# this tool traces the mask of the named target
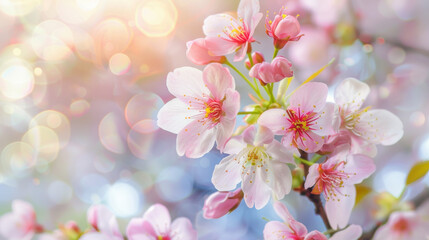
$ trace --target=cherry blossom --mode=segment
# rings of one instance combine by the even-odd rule
[[[250,69],[249,75],[256,78],[260,80],[262,85],[270,83],[279,82],[285,78],[293,76],[293,72],[291,68],[292,63],[285,58],[281,56],[277,56],[279,57],[274,58],[272,62],[270,63],[265,62],[261,63],[255,64],[251,70]]]
[[[309,173],[305,182],[305,188],[313,187],[312,192],[314,194],[319,194],[323,193],[326,201],[325,207],[330,225],[335,229],[344,228],[348,223],[352,209],[354,205],[356,196],[356,190],[354,184],[358,184],[364,179],[370,176],[375,170],[375,166],[372,159],[362,154],[349,154],[349,145],[345,144],[338,147],[331,157],[328,158],[327,161],[321,164],[313,164],[309,169]]]
[[[374,240],[381,240],[388,239],[397,240],[420,239],[426,239],[429,235],[429,231],[427,228],[427,223],[425,224],[421,221],[420,216],[414,211],[407,211],[403,212],[395,212],[391,214],[387,223],[378,229],[374,236]]]
[[[269,129],[262,126],[257,127],[253,125],[245,130],[240,136],[231,139],[226,145],[225,152],[230,154],[217,164],[213,173],[212,182],[218,191],[230,191],[236,188],[236,185],[241,182],[242,189],[245,201],[248,207],[254,207],[259,210],[268,203],[272,192],[277,199],[281,199],[291,190],[292,180],[291,172],[287,164],[294,164],[293,155],[288,149],[275,140],[273,134]]]
[[[210,195],[206,200],[204,204],[203,211],[203,216],[208,219],[212,219],[219,218],[236,209],[240,204],[243,197],[243,192],[239,187],[237,190],[229,192],[216,192]]]
[[[271,129],[276,135],[283,135],[282,142],[285,146],[296,147],[309,153],[316,152],[323,146],[326,136],[335,132],[333,126],[335,107],[333,103],[326,103],[328,88],[325,83],[312,82],[304,85],[298,89],[290,98],[290,104],[286,110],[278,108],[265,111],[258,119],[258,123]]]
[[[206,43],[208,48],[214,55],[223,56],[231,53],[236,52],[234,59],[234,61],[241,61],[245,56],[252,42],[254,42],[253,35],[256,27],[262,17],[262,13],[258,12],[260,8],[259,4],[259,0],[241,0],[237,10],[238,20],[227,14],[218,14],[209,16],[205,19],[203,29],[206,36]]]
[[[371,110],[371,106],[361,109],[362,105],[370,91],[370,89],[368,85],[356,79],[349,78],[342,81],[336,89],[335,92],[335,102],[339,105],[341,120],[341,129],[346,130],[350,133],[352,150],[355,153],[363,153],[371,156],[375,156],[376,152],[375,144],[392,145],[401,139],[403,135],[403,125],[400,119],[392,113],[386,110],[380,109],[375,109]]]
[[[160,204],[155,204],[150,207],[144,214],[142,218],[136,218],[132,219],[128,225],[126,232],[129,240],[197,240],[197,232],[193,228],[191,222],[186,218],[178,218],[171,223],[171,218],[167,208]]]
[[[186,67],[178,68],[167,76],[167,86],[169,90],[176,98],[165,104],[158,113],[158,126],[165,130],[178,134],[177,139],[177,153],[181,156],[185,155],[190,158],[197,158],[202,156],[206,153],[211,150],[216,141],[217,147],[222,151],[226,142],[232,135],[235,125],[236,118],[240,105],[240,95],[235,89],[235,82],[228,69],[223,67],[217,63],[212,63],[205,67],[203,72],[194,68]]]
[[[4,214],[0,219],[0,234],[9,240],[28,240],[32,239],[35,234],[43,231],[43,227],[37,223],[36,218],[36,214],[31,204],[21,200],[14,200],[12,203],[12,212]]]
[[[93,229],[87,233],[85,233],[79,240],[123,240],[123,236],[120,232],[118,224],[116,218],[112,213],[106,206],[102,205],[94,205],[88,209],[87,217],[89,222]]]
[[[300,25],[298,21],[295,17],[286,14],[286,11],[283,7],[279,12],[274,18],[273,20],[269,20],[268,15],[266,18],[266,23],[265,23],[267,35],[274,39],[274,46],[278,49],[282,49],[288,41],[297,41],[304,35],[300,33]]]

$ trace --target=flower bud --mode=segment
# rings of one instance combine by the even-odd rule
[[[254,65],[252,69],[250,70],[249,75],[258,79],[263,83],[267,84],[281,81],[285,78],[291,77],[293,76],[293,72],[291,68],[292,64],[285,58],[281,56],[277,57],[270,63],[265,62]]]
[[[252,57],[253,63],[255,66],[255,64],[264,62],[264,57],[262,53],[258,52],[254,52],[253,54],[252,52]],[[248,59],[245,61],[245,65],[248,70],[252,69],[250,68],[252,67],[249,59]]]
[[[81,233],[81,231],[76,222],[72,221],[70,221],[63,225],[62,225],[59,227],[62,233],[70,239],[78,239]]]
[[[239,205],[243,197],[243,193],[240,188],[232,192],[216,192],[210,195],[206,200],[204,204],[203,211],[203,216],[207,219],[214,219],[219,218],[236,209]]]
[[[296,17],[291,16],[286,14],[285,9],[282,8],[278,14],[276,15],[272,21],[266,18],[266,34],[273,38],[274,42],[274,46],[278,49],[282,49],[288,41],[297,41],[304,35],[300,33],[300,25]]]
[[[199,38],[194,40],[187,42],[187,50],[186,54],[189,60],[198,65],[206,65],[210,63],[225,63],[226,61],[226,57],[224,56],[216,56],[212,54],[206,46],[205,39],[201,38]]]

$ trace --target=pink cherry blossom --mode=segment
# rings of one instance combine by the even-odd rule
[[[171,223],[171,218],[167,208],[160,204],[155,204],[150,207],[144,214],[142,218],[136,218],[132,219],[128,225],[127,230],[127,236],[129,240],[197,240],[197,232],[193,228],[191,222],[186,218],[178,218]]]
[[[123,240],[123,236],[120,232],[118,224],[116,218],[112,213],[106,206],[100,205],[94,205],[88,209],[87,217],[89,222],[93,229],[89,232],[84,234],[79,240]]]
[[[327,161],[321,164],[313,164],[309,169],[309,173],[305,182],[305,188],[309,188],[313,186],[312,194],[319,194],[323,193],[326,201],[325,207],[330,225],[335,229],[344,228],[348,223],[352,209],[354,205],[356,196],[356,190],[353,184],[358,184],[364,179],[370,176],[375,170],[375,166],[372,159],[363,154],[349,154],[350,145],[345,144],[338,147],[331,157],[328,158]]]
[[[253,52],[251,56],[252,56],[253,64],[261,63],[265,61],[263,54],[257,51],[256,51],[254,52]],[[246,59],[245,64],[246,68],[250,70],[252,67],[249,59]]]
[[[203,72],[194,68],[186,67],[178,68],[167,76],[167,86],[169,90],[176,98],[170,101],[162,107],[158,114],[158,125],[163,129],[178,134],[177,139],[177,153],[181,156],[185,155],[190,158],[197,158],[202,156],[206,153],[211,150],[216,141],[217,147],[222,151],[226,142],[232,135],[235,125],[236,118],[240,105],[240,95],[235,89],[235,83],[233,78],[228,69],[217,63],[212,63],[205,67]]]
[[[212,178],[212,182],[218,191],[230,191],[236,188],[237,183],[242,182],[241,186],[246,204],[250,208],[254,206],[256,209],[260,209],[268,203],[272,192],[277,199],[282,199],[284,195],[290,192],[292,183],[292,177],[291,172],[287,164],[294,164],[293,155],[288,149],[275,140],[273,134],[269,129],[262,126],[257,127],[253,125],[245,130],[242,135],[232,138],[226,145],[225,152],[230,154],[219,163],[215,168]]]
[[[341,82],[335,91],[335,102],[339,105],[341,120],[341,129],[349,131],[352,143],[352,152],[357,153],[363,153],[374,157],[376,153],[375,144],[392,145],[401,139],[403,135],[403,125],[400,119],[392,113],[386,110],[379,109],[370,110],[370,106],[361,110],[362,105],[370,91],[370,89],[368,85],[356,79],[348,78]]]
[[[288,41],[297,41],[304,35],[300,33],[300,25],[297,19],[291,15],[287,15],[285,10],[283,7],[276,16],[275,16],[273,20],[269,20],[268,15],[266,18],[266,34],[274,39],[274,46],[278,49],[282,49]]]
[[[210,195],[206,200],[204,204],[203,211],[203,216],[207,219],[212,219],[219,218],[236,209],[240,204],[243,197],[243,192],[239,187],[237,190],[229,192],[216,192]]]
[[[283,145],[291,147],[296,147],[307,152],[316,152],[321,148],[325,141],[325,136],[329,135],[334,133],[333,123],[334,119],[335,105],[331,103],[326,103],[328,88],[325,83],[312,82],[304,85],[298,89],[290,98],[290,104],[286,110],[282,109],[271,109],[263,113],[258,119],[258,123],[271,129],[276,135],[283,135],[282,141]]]
[[[429,230],[427,227],[429,222],[424,222],[416,211],[405,211],[403,212],[395,212],[391,214],[386,224],[380,227],[377,231],[374,236],[374,240],[383,240],[387,239],[398,240],[424,239],[426,239],[429,237]]]
[[[266,62],[255,64],[249,73],[250,76],[259,79],[264,85],[270,83],[278,82],[286,78],[293,76],[293,72],[291,68],[292,64],[285,58],[281,56],[277,56],[279,57],[274,58],[271,64]]]
[[[207,65],[207,64],[216,62],[219,63],[223,63],[227,60],[225,56],[216,56],[211,53],[207,47],[204,38],[199,38],[192,41],[187,42],[187,50],[186,54],[189,60],[198,65]]]
[[[59,230],[56,230],[51,233],[44,233],[39,235],[37,239],[38,240],[69,240],[69,238],[63,232]]]
[[[32,206],[28,203],[24,201],[20,200],[14,200],[12,203],[12,212],[8,213],[0,217],[0,235],[10,240],[28,240],[32,239],[35,234],[43,231],[43,227],[37,223],[36,218],[36,214]]]
[[[271,221],[265,225],[264,232],[264,240],[328,240],[328,238],[322,233],[318,231],[307,232],[307,228],[301,223],[295,220],[291,214],[290,214],[285,205],[279,202],[275,202],[273,205],[276,212],[281,218],[284,222],[275,221]],[[343,230],[336,232],[329,240],[357,240],[361,236],[362,232],[362,228],[357,225],[351,225]]]
[[[259,0],[241,0],[237,11],[238,19],[236,19],[229,15],[225,14],[218,14],[209,16],[205,19],[203,29],[206,36],[206,43],[208,48],[214,55],[223,56],[231,53],[236,52],[234,59],[234,61],[241,61],[245,56],[251,43],[254,42],[253,35],[256,27],[262,17],[262,13],[259,12],[260,8],[259,4]]]

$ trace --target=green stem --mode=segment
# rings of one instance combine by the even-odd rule
[[[275,48],[273,56],[273,59],[276,57],[280,49],[276,48]]]
[[[250,64],[251,68],[250,66],[251,69],[254,65],[253,59],[250,52],[248,52],[247,55],[249,59]]]
[[[262,114],[260,112],[252,111],[240,111],[242,112],[238,112],[237,115],[241,115],[254,114]]]
[[[308,165],[309,166],[313,165],[314,163],[307,160],[301,158],[294,155],[295,160],[297,160],[304,164]]]
[[[253,78],[254,84],[255,84],[254,86],[256,87],[257,91],[256,93],[262,98],[260,92],[259,86],[257,82],[256,78]],[[252,56],[250,52],[247,53],[247,54],[250,64],[250,70],[254,65],[254,64]]]
[[[270,99],[270,103],[275,103],[276,101],[273,94],[273,84],[268,84],[266,85],[268,89],[267,94],[269,95]]]
[[[310,162],[314,163],[318,161],[319,159],[323,157],[323,155],[315,154],[310,161]]]
[[[264,99],[263,98],[259,92],[246,76],[242,73],[233,65],[228,61],[226,60],[225,64],[227,65],[241,76],[249,85],[255,92],[259,97],[260,99]]]

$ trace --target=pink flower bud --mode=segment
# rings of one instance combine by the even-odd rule
[[[216,56],[212,54],[206,46],[205,39],[201,38],[199,38],[194,40],[187,42],[187,50],[186,54],[189,60],[198,65],[207,65],[207,64],[216,62],[219,63],[223,63],[227,60],[225,56]]]
[[[207,219],[214,219],[219,218],[236,209],[239,205],[243,197],[243,193],[240,188],[232,192],[216,192],[210,195],[206,200],[203,209],[203,216]]]
[[[258,52],[254,52],[252,55],[253,64],[261,63],[264,62],[264,57],[262,53]],[[249,59],[248,58],[245,62],[245,64],[246,68],[250,70],[251,68],[251,64]]]
[[[258,79],[265,84],[277,82],[281,81],[285,78],[293,76],[293,72],[291,68],[292,64],[285,58],[281,56],[274,58],[271,64],[266,62],[255,64],[253,68],[250,70],[249,75]]]
[[[72,221],[68,221],[70,222],[67,222],[64,226],[65,229],[78,233],[80,232],[80,229],[76,222]]]
[[[267,35],[268,35],[274,39],[274,44],[277,49],[283,48],[288,41],[297,41],[304,35],[300,33],[300,25],[296,17],[291,16],[286,14],[285,9],[282,8],[278,14],[274,18],[272,21],[266,18],[266,31]]]

